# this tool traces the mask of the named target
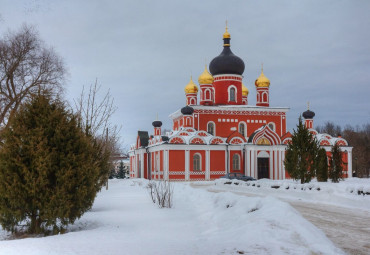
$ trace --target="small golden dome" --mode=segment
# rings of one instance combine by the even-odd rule
[[[242,96],[248,96],[249,92],[248,88],[242,83]]]
[[[261,74],[255,82],[255,86],[258,87],[269,87],[270,85],[270,80],[265,76],[263,72],[263,68],[262,67]]]
[[[223,35],[224,40],[226,38],[230,38],[230,34],[229,34],[227,26],[226,25],[225,33]]]
[[[196,84],[193,82],[192,77],[190,81],[188,84],[187,84],[184,90],[186,94],[191,93],[196,93],[198,92],[198,88]]]
[[[212,84],[214,80],[213,76],[209,73],[207,69],[207,65],[206,64],[204,72],[199,76],[198,80],[199,84]]]

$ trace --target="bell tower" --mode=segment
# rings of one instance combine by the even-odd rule
[[[270,80],[264,75],[263,70],[263,65],[262,63],[261,74],[256,80],[255,83],[257,95],[257,101],[256,106],[262,106],[269,107],[269,92]]]

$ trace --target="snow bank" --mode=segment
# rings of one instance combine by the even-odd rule
[[[337,183],[325,182],[318,182],[314,180],[309,183],[302,184],[298,181],[290,180],[275,180],[263,179],[256,181],[247,182],[236,180],[226,180],[222,178],[214,181],[214,188],[209,188],[212,190],[241,191],[264,196],[268,195],[289,200],[304,200],[309,202],[330,204],[345,207],[362,209],[370,211],[370,179],[350,178]]]
[[[292,254],[343,254],[323,233],[303,218],[300,214],[287,204],[272,197],[249,197],[239,196],[229,192],[219,193],[214,193],[192,188],[188,183],[174,183],[174,207],[170,209],[159,209],[151,200],[145,187],[148,181],[143,180],[111,180],[109,184],[109,191],[103,190],[98,196],[91,211],[87,212],[75,225],[69,228],[69,232],[63,235],[39,238],[31,238],[19,240],[0,240],[0,254],[38,254],[151,254]],[[4,231],[0,231],[0,236],[5,236]]]

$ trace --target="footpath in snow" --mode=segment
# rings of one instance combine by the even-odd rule
[[[12,255],[17,254],[27,255],[60,254],[79,254],[83,255],[102,254],[242,254],[345,254],[338,248],[326,237],[324,233],[302,217],[299,213],[288,204],[270,196],[266,197],[251,197],[239,196],[229,192],[215,193],[200,189],[192,188],[189,183],[174,183],[174,206],[170,209],[159,209],[151,200],[145,187],[148,181],[143,180],[112,180],[109,184],[109,191],[103,190],[97,197],[92,210],[88,212],[70,228],[68,233],[55,236],[14,240],[7,240],[9,234],[0,229],[0,254]]]

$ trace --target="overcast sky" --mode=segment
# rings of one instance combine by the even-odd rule
[[[158,116],[163,122],[163,128],[172,128],[168,115],[185,105],[184,88],[192,74],[195,82],[204,69],[204,64],[208,63],[222,51],[222,37],[226,20],[228,20],[232,51],[244,60],[246,66],[243,82],[249,89],[249,104],[256,105],[255,79],[260,75],[261,62],[264,62],[264,73],[270,80],[270,106],[289,106],[288,129],[292,130],[296,126],[298,115],[307,109],[307,100],[315,114],[314,126],[330,121],[343,126],[347,124],[360,125],[370,122],[370,1],[318,1],[247,1],[243,0],[215,1],[171,1],[155,0],[141,1],[137,0],[125,1],[46,1],[38,0],[28,1],[0,0],[0,34],[10,29],[17,30],[24,23],[35,25],[42,39],[64,59],[68,72],[68,80],[66,86],[66,96],[69,101],[78,97],[83,87],[92,84],[97,78],[103,92],[111,90],[118,108],[113,121],[122,127],[121,133],[124,144],[134,143],[138,129],[152,131],[151,122]]]

